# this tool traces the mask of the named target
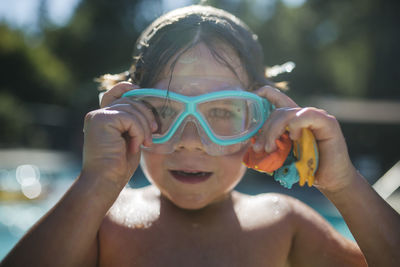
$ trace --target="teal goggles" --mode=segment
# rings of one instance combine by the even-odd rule
[[[158,153],[171,153],[175,150],[186,124],[190,122],[195,124],[205,151],[209,154],[214,155],[224,155],[233,153],[239,151],[262,126],[271,112],[272,106],[267,100],[255,94],[241,90],[225,90],[203,94],[196,96],[187,96],[165,90],[157,89],[146,89],[138,89],[127,92],[122,96],[144,103],[153,113],[158,126],[158,130],[152,134],[153,144],[151,147],[142,148]]]

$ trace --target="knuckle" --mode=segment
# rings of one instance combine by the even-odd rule
[[[282,108],[278,108],[273,111],[270,116],[270,121],[285,121],[289,120],[297,115],[298,112],[302,110],[299,108],[284,107]]]
[[[131,86],[133,84],[131,82],[125,81],[121,81],[116,84],[118,85],[127,85]]]
[[[109,99],[113,99],[114,98],[113,91],[115,90],[114,88],[116,87],[114,87],[109,90],[105,92],[104,93],[102,99],[103,101],[108,100],[109,102]]]
[[[333,122],[338,123],[338,121],[336,117],[332,115],[327,113],[326,115],[328,119],[332,121]]]
[[[103,110],[101,109],[99,110],[94,110],[89,112],[85,115],[84,122],[84,132],[90,128],[98,129],[99,127],[102,128],[106,123],[109,118],[105,115]]]
[[[126,98],[119,98],[117,99],[116,99],[113,101],[109,103],[108,104],[106,107],[110,107],[121,104],[127,104],[129,103]]]
[[[132,85],[133,84],[127,81],[121,81],[116,84],[109,90],[104,93],[104,95],[106,98],[110,97],[114,98],[116,97],[120,97],[125,91],[136,88],[136,87]]]
[[[326,117],[328,121],[332,126],[333,127],[340,127],[339,122],[335,116],[328,114],[327,113]]]
[[[116,90],[122,87],[124,88],[127,87],[131,87],[132,85],[133,84],[127,81],[120,81],[111,88],[110,91],[112,90]]]
[[[100,109],[89,112],[85,117],[85,120],[92,121],[96,121],[103,122],[113,120],[114,117],[116,116],[120,117],[124,117],[124,113],[120,111],[112,109],[106,108],[102,108],[104,109]]]
[[[319,120],[325,121],[329,126],[335,127],[339,125],[339,123],[335,116],[329,114],[326,110],[313,107],[306,107],[297,112],[296,115],[298,118],[302,117],[307,118],[307,117],[311,118],[315,118]]]
[[[99,110],[97,111],[92,114],[91,121],[104,121],[108,119],[109,118],[109,114],[106,112],[105,111],[107,110]]]
[[[317,108],[309,108],[311,114],[316,114],[314,115],[319,116],[323,119],[327,119],[326,120],[331,122],[333,123],[337,122],[337,121],[336,117],[328,113],[326,110]]]
[[[99,110],[95,110],[88,112],[85,116],[84,121],[87,122],[91,121],[95,116],[98,111]]]
[[[305,108],[301,108],[296,112],[296,116],[299,117],[317,116],[321,114],[321,113],[317,108],[311,107],[303,107]]]
[[[266,97],[267,93],[272,90],[274,89],[272,87],[268,85],[263,85],[265,86],[259,87],[256,91],[256,92],[258,95]]]
[[[328,115],[330,114],[324,109],[318,109],[319,112],[327,116]]]
[[[296,112],[302,109],[298,107],[279,107],[281,108],[276,108],[275,111],[279,113],[283,113]]]
[[[262,90],[266,91],[275,90],[273,91],[278,90],[270,85],[265,85],[261,87]]]

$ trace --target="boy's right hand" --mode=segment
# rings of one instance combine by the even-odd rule
[[[96,179],[104,178],[109,180],[122,189],[130,179],[139,164],[140,158],[140,145],[149,146],[152,144],[152,132],[156,130],[157,126],[152,112],[144,104],[125,98],[121,98],[122,94],[131,90],[138,89],[139,87],[127,82],[123,82],[118,84],[104,94],[100,105],[101,109],[95,110],[88,113],[85,118],[84,129],[83,166],[82,172]]]

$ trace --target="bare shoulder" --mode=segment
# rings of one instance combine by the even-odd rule
[[[279,195],[287,207],[285,215],[286,221],[290,226],[290,230],[292,234],[292,244],[289,256],[289,261],[297,266],[365,266],[365,260],[357,244],[353,241],[347,239],[338,232],[316,211],[301,201],[292,197]]]
[[[264,227],[268,228],[276,224],[279,224],[281,228],[287,230],[292,227],[293,216],[295,215],[293,208],[297,200],[289,196],[277,193],[266,193],[255,195],[248,195],[236,192],[235,191],[234,197],[236,201],[235,208],[236,213],[243,226],[251,228],[255,227],[257,228]]]
[[[305,223],[309,227],[328,228],[329,230],[333,229],[320,214],[303,202],[293,197],[287,195],[276,193],[266,193],[255,195],[248,195],[235,192],[238,200],[236,207],[237,214],[247,216],[250,212],[253,216],[252,220],[259,218],[261,223],[268,223],[272,220],[277,221],[281,223],[286,221],[291,224],[292,227],[300,227]]]
[[[303,234],[309,238],[313,236],[341,239],[341,235],[316,211],[303,202],[297,199],[287,195],[276,193],[267,193],[251,196],[239,193],[239,199],[237,207],[237,215],[245,218],[249,218],[259,226],[265,225],[267,226],[274,223],[278,223],[281,225],[287,225],[293,231],[293,235],[299,235]]]
[[[160,212],[159,203],[156,191],[151,186],[138,189],[126,188],[122,191],[117,199],[104,218],[99,230],[98,235],[99,248],[100,252],[98,260],[101,266],[125,266],[132,265],[132,257],[137,256],[131,251],[136,251],[140,246],[141,241],[143,241],[148,229],[158,220]]]
[[[158,193],[152,186],[137,189],[129,188],[125,188],[121,193],[107,214],[102,226],[118,226],[128,228],[142,228],[151,225],[154,221],[158,219],[160,212],[160,207],[159,200],[157,196]]]
[[[287,256],[290,262],[296,266],[365,266],[364,258],[359,248],[355,242],[348,240],[339,234],[320,214],[304,203],[292,197],[285,195],[273,193],[269,193],[252,196],[244,195],[239,193],[236,207],[237,215],[243,227],[252,230],[261,230],[260,234],[267,233],[271,240],[278,240],[290,245],[290,249]]]

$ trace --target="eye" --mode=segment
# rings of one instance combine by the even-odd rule
[[[221,118],[223,119],[230,118],[235,115],[234,114],[234,113],[229,110],[225,108],[214,108],[209,111],[209,116],[213,118]]]
[[[285,174],[286,175],[289,171],[289,169],[287,167],[283,169],[283,174]]]
[[[165,118],[174,117],[177,113],[177,111],[173,108],[168,106],[164,106],[160,111],[160,116],[165,119]]]

